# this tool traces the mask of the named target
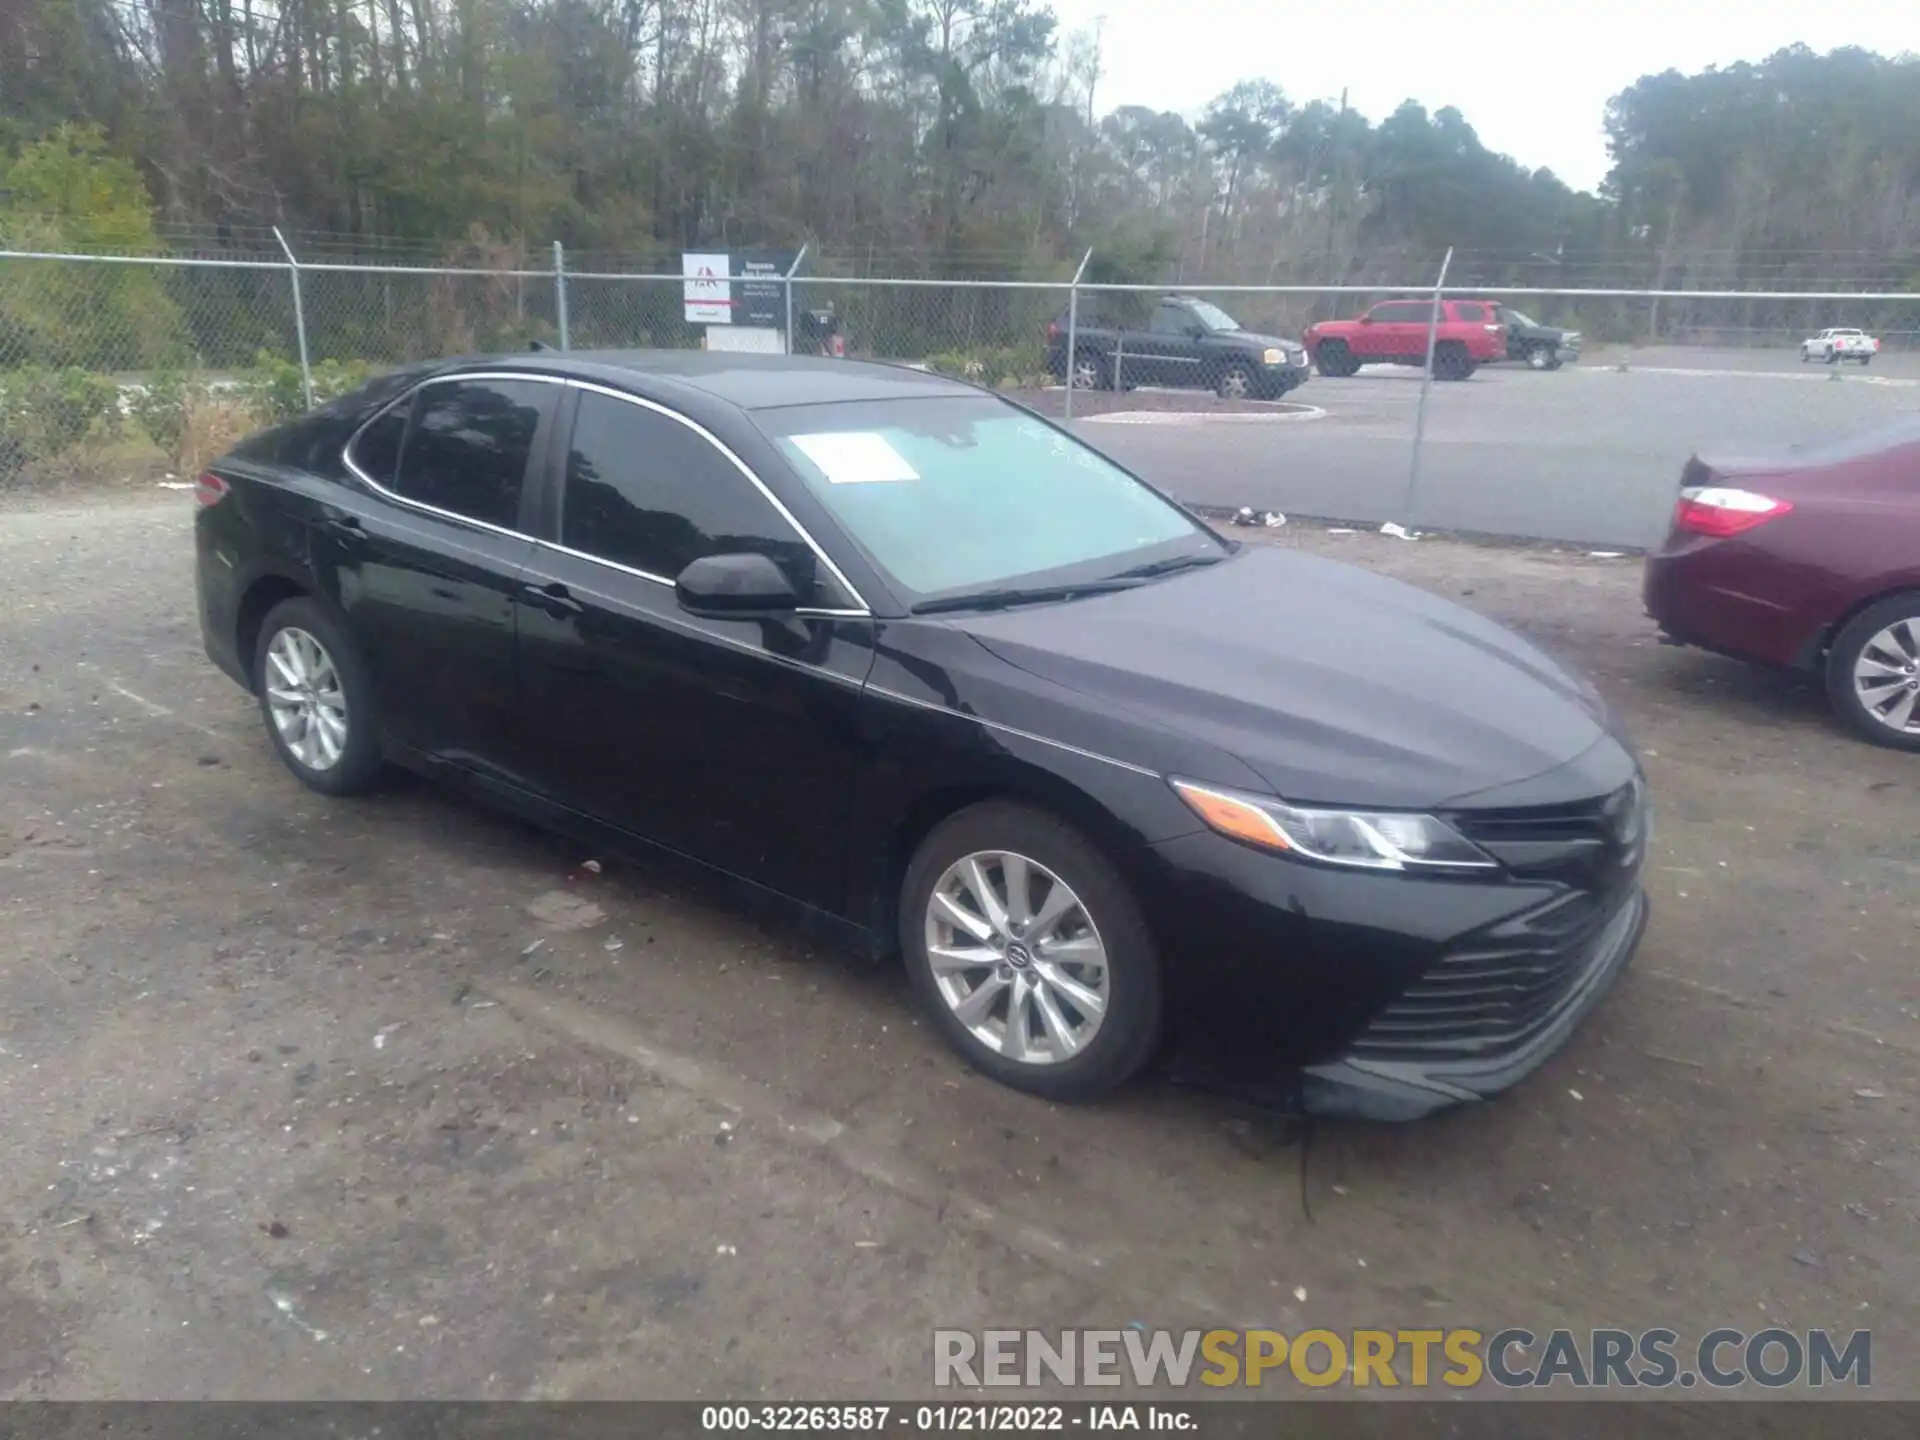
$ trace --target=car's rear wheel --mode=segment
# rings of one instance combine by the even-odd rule
[[[1436,345],[1433,356],[1433,375],[1438,379],[1453,381],[1465,380],[1471,377],[1476,367],[1464,345],[1457,341],[1443,341]]]
[[[1150,1059],[1160,1034],[1161,990],[1157,950],[1138,906],[1118,871],[1083,834],[1046,812],[1011,803],[987,802],[962,811],[935,828],[915,854],[902,886],[899,935],[913,984],[946,1040],[974,1067],[1009,1086],[1058,1100],[1094,1099],[1120,1085]]]
[[[1111,382],[1111,375],[1096,352],[1082,351],[1075,357],[1072,369],[1073,388],[1089,390],[1108,388]]]
[[[1357,372],[1360,364],[1345,342],[1338,340],[1324,340],[1314,348],[1314,364],[1320,374],[1327,377],[1342,378],[1351,376]]]
[[[384,770],[365,665],[345,628],[322,606],[308,597],[295,597],[277,604],[262,624],[254,658],[254,674],[260,707],[270,740],[289,770],[306,786],[329,795],[350,795],[373,788]]]
[[[1219,397],[1224,400],[1242,401],[1252,398],[1256,387],[1253,373],[1244,365],[1232,364],[1225,369],[1217,381],[1216,390]]]
[[[1844,627],[1829,650],[1826,679],[1830,700],[1838,714],[1869,741],[1896,748],[1920,751],[1920,591],[1890,597],[1868,607]]]

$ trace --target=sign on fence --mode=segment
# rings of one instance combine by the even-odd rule
[[[683,253],[685,321],[696,324],[727,324],[732,322],[732,302],[730,278],[730,256],[724,253]]]
[[[713,252],[683,252],[685,320],[690,324],[739,326],[774,329],[783,328],[785,313],[785,276],[795,257],[792,251],[755,251],[736,254]]]

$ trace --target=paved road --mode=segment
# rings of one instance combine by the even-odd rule
[[[1431,391],[1418,494],[1409,517],[1406,500],[1419,375],[1409,371],[1367,371],[1347,381],[1317,377],[1294,397],[1325,408],[1326,419],[1305,424],[1221,420],[1149,425],[1088,421],[1078,427],[1087,438],[1192,504],[1263,508],[1356,522],[1412,521],[1417,525],[1608,546],[1653,546],[1664,536],[1681,466],[1698,447],[1729,444],[1741,449],[1810,442],[1920,411],[1920,355],[1886,355],[1869,370],[1801,367],[1790,353],[1663,349],[1607,355],[1549,374],[1503,366],[1484,370],[1467,384],[1435,385]]]
[[[934,1326],[1575,1326],[1871,1326],[1876,1395],[1920,1397],[1920,1155],[1913,758],[1852,742],[1794,685],[1649,640],[1629,563],[1288,530],[1254,539],[1342,555],[1476,605],[1573,657],[1629,716],[1644,746],[1661,818],[1649,874],[1656,916],[1637,964],[1563,1054],[1501,1103],[1410,1127],[1319,1126],[1308,1152],[1264,1118],[1150,1079],[1098,1108],[1042,1105],[969,1075],[919,1022],[896,971],[867,969],[684,886],[581,851],[419,784],[353,804],[304,793],[272,758],[251,704],[198,653],[185,498],[0,519],[0,1062],[0,1398],[839,1398],[926,1396]]]

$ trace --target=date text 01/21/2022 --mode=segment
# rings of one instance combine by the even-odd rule
[[[780,1431],[793,1433],[913,1431],[941,1433],[1101,1431],[1137,1430],[1183,1432],[1194,1430],[1196,1421],[1189,1410],[1161,1405],[1095,1404],[1068,1406],[1053,1404],[1021,1405],[968,1404],[910,1405],[806,1405],[706,1406],[701,1410],[701,1429],[710,1432]]]

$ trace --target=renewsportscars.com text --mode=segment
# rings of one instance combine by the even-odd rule
[[[1871,1332],[1715,1329],[1690,1342],[1669,1328],[1532,1331],[1517,1327],[1485,1332],[1474,1329],[1309,1329],[1292,1334],[1268,1329],[1226,1330],[935,1331],[932,1380],[936,1387],[1133,1386],[1137,1388],[1331,1386],[1466,1389],[1486,1383],[1509,1389],[1782,1388],[1871,1387]]]

